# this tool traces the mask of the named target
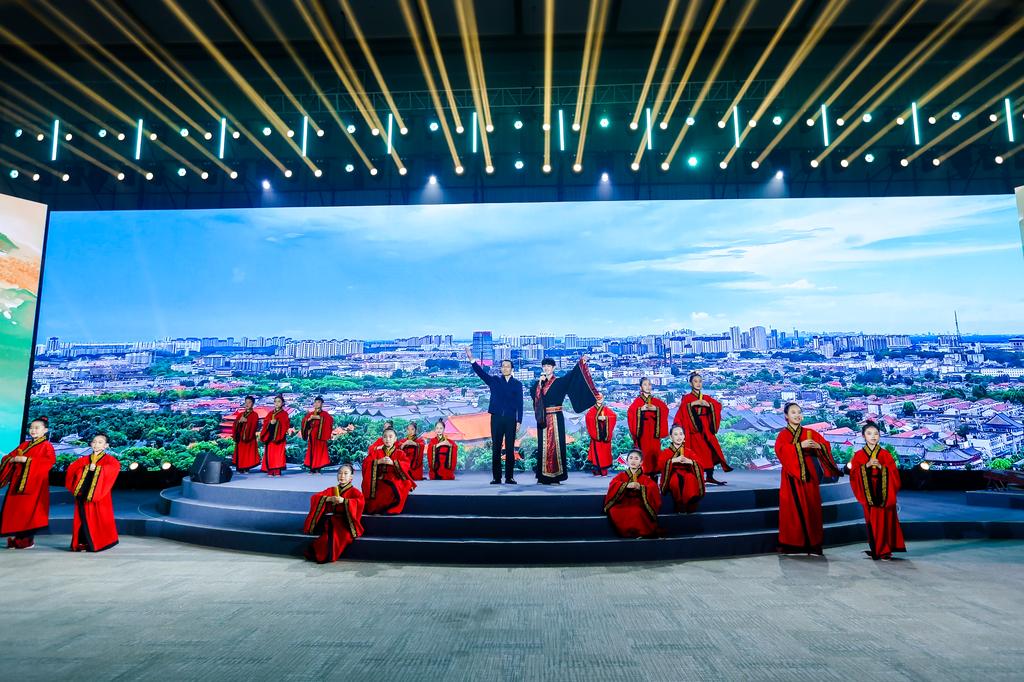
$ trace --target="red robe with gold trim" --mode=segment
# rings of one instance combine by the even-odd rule
[[[658,458],[662,449],[662,439],[669,436],[668,419],[668,407],[666,403],[653,395],[645,396],[641,394],[630,405],[627,416],[629,428],[635,447],[641,451],[643,456],[642,466],[644,474],[654,477],[658,477]],[[646,405],[654,406],[657,410],[641,410]]]
[[[706,493],[703,469],[693,452],[685,442],[677,451],[672,444],[661,452],[658,465],[661,473],[660,490],[664,494],[670,494],[675,504],[676,512],[694,513]],[[672,459],[680,454],[693,461],[689,463],[673,463]]]
[[[332,436],[333,426],[333,418],[331,414],[323,410],[317,412],[313,409],[304,416],[301,425],[301,435],[307,442],[307,448],[304,462],[305,466],[314,471],[318,471],[329,464],[329,458],[328,447]]]
[[[655,535],[658,530],[657,517],[662,501],[661,494],[655,481],[642,472],[628,469],[619,473],[611,480],[605,499],[604,510],[617,533],[624,537],[646,537]],[[626,485],[632,481],[641,484],[639,489],[630,489]]]
[[[274,409],[264,419],[260,437],[260,441],[265,444],[264,456],[260,470],[272,475],[280,475],[286,466],[286,440],[290,425],[290,419],[288,413],[285,409],[278,410]]]
[[[424,467],[423,462],[424,458],[425,446],[423,442],[418,438],[413,439],[405,438],[397,444],[399,449],[401,449],[409,463],[409,470],[410,478],[417,481],[424,479]]]
[[[617,415],[613,410],[603,405],[591,407],[586,413],[585,418],[587,431],[590,438],[590,442],[588,450],[588,461],[592,466],[592,473],[596,476],[607,476],[609,469],[612,465],[612,442],[617,419]]]
[[[0,507],[0,536],[8,536],[20,533],[32,533],[49,525],[49,473],[55,463],[55,454],[52,445],[44,439],[23,442],[21,446],[0,460],[0,487],[8,485],[7,492]],[[15,456],[25,456],[28,460],[23,463],[12,461]]]
[[[430,439],[427,446],[427,458],[429,470],[429,476],[431,480],[454,480],[458,456],[458,444],[442,435],[440,438],[436,436]]]
[[[365,501],[364,511],[368,514],[376,514],[380,513],[395,514],[401,513],[409,493],[415,487],[415,483],[408,474],[409,465],[401,450],[394,446],[389,449],[383,445],[378,448],[371,448],[362,465],[362,479],[361,486]],[[390,456],[393,462],[390,466],[382,461],[385,456]]]
[[[683,426],[686,437],[686,446],[692,450],[703,469],[712,469],[716,464],[720,464],[725,472],[733,470],[726,460],[717,436],[721,421],[721,403],[713,398],[700,392],[691,391],[682,397],[673,424]],[[711,404],[710,408],[703,405],[693,405],[699,398]]]
[[[239,470],[247,470],[260,465],[260,459],[257,444],[257,434],[259,430],[259,417],[254,409],[247,413],[243,410],[238,410],[235,415],[232,436],[235,446],[232,458],[232,464]]]
[[[98,457],[94,454],[83,455],[67,468],[65,487],[75,496],[75,508],[71,544],[71,551],[85,550],[92,552],[102,551],[117,544],[118,538],[111,492],[121,467],[120,461],[106,453],[101,453]],[[89,471],[92,464],[96,467]]]
[[[326,563],[336,561],[350,544],[364,532],[361,520],[364,504],[364,498],[362,492],[351,484],[344,487],[333,486],[311,496],[310,509],[304,524],[304,532],[309,535],[318,535],[305,552],[306,558],[319,563]],[[343,502],[339,504],[328,502],[327,498],[336,496],[343,498]]]
[[[782,552],[822,554],[823,530],[822,506],[819,485],[822,477],[837,477],[841,474],[831,455],[830,443],[815,431],[804,428],[794,430],[787,426],[778,433],[775,445],[776,456],[782,466],[779,496],[779,547]],[[823,450],[805,449],[799,443],[807,439],[812,439],[821,446]]]
[[[906,548],[896,508],[900,480],[898,468],[891,454],[886,450],[877,446],[872,452],[866,446],[855,453],[850,463],[850,483],[855,495],[864,508],[870,550],[869,554],[875,559],[891,556],[892,552],[905,552]],[[879,463],[880,467],[867,466],[873,460]]]

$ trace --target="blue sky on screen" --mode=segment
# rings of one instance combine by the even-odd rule
[[[951,331],[955,309],[966,333],[1018,333],[1024,328],[1024,267],[1012,195],[997,196],[483,204],[180,211],[53,213],[51,220],[43,288],[40,338],[55,335],[73,342],[123,341],[183,336],[272,336],[379,339],[443,332],[465,339],[475,329],[489,329],[498,334],[549,333],[594,336],[654,333],[683,327],[707,333],[762,324],[785,330],[910,333]]]

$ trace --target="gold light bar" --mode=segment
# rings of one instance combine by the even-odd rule
[[[408,131],[393,99],[389,89],[385,81],[348,0],[339,0],[343,12],[350,25],[357,42],[361,49],[388,105],[394,116],[395,121],[399,126],[400,133],[404,134]]]
[[[577,150],[572,170],[578,172],[582,169],[583,155],[593,99],[595,86],[605,33],[605,28],[610,8],[610,0],[600,0],[599,16],[597,22],[590,61],[586,94],[582,122],[578,138]]]
[[[660,112],[669,88],[687,39],[693,28],[697,12],[701,4],[700,0],[692,0],[688,5],[671,53],[652,107],[651,121],[656,120]],[[659,126],[663,129],[667,128],[667,123],[663,123]],[[631,123],[631,129],[635,129]]]
[[[470,35],[471,28],[468,24],[468,18],[466,8],[467,2],[463,0],[455,0],[455,8],[460,31],[460,35],[465,56],[472,95],[478,119],[477,131],[480,136],[485,162],[485,170],[493,171],[493,164],[491,158],[487,128],[484,124],[486,120],[483,113],[483,100],[480,92],[481,88],[472,39]]]
[[[32,158],[19,151],[4,144],[0,144],[0,150],[9,154],[29,164],[35,165],[39,163],[38,160]],[[64,174],[46,165],[39,165],[38,168],[60,179]]]
[[[463,0],[467,25],[470,29],[469,36],[476,64],[477,76],[483,107],[485,129],[489,133],[494,131],[489,102],[489,95],[486,83],[485,74],[482,56],[482,51],[479,40],[479,31],[476,19],[474,0]]]
[[[653,78],[656,69],[668,35],[674,15],[678,6],[678,0],[669,0],[652,56],[631,123],[635,129],[638,124]],[[798,4],[804,0],[796,0]]]
[[[544,64],[544,71],[543,118],[542,127],[544,135],[544,150],[542,170],[549,171],[551,158],[551,102],[553,63],[554,9],[555,0],[545,0]]]
[[[430,12],[426,0],[417,0],[425,28],[445,91],[454,122],[456,132],[461,134],[464,129],[458,112],[458,108],[449,79],[445,64]]]
[[[594,36],[594,29],[598,14],[598,8],[601,0],[590,0],[584,44],[576,104],[572,125],[572,129],[578,131],[580,127],[580,117],[583,105]]]
[[[412,39],[418,61],[426,82],[431,99],[433,103],[457,173],[462,167],[447,120],[437,90],[415,20],[409,0],[399,0],[399,5],[408,30]]]
[[[956,146],[937,157],[940,163],[951,157],[969,145],[973,143],[999,126],[1004,125],[999,120],[990,124],[983,129],[966,139]],[[1015,101],[1011,109],[1011,116],[1020,113],[1022,104],[1024,104],[1024,98],[1021,98]],[[1008,155],[1012,156],[1012,153]]]
[[[117,171],[90,155],[69,143],[64,143],[61,148],[71,152],[116,177]],[[2,112],[15,123],[24,127],[31,126],[33,122],[0,103],[0,112]],[[28,159],[29,157],[21,155],[21,158]],[[13,150],[9,150],[13,153],[18,153]],[[90,139],[88,135],[84,139]]]
[[[687,85],[701,54],[719,16],[725,4],[725,0],[716,0],[714,4],[689,61],[662,120],[662,129],[666,129],[680,98]]]

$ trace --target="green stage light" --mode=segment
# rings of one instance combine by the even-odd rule
[[[516,130],[518,130],[522,129],[523,125],[522,121],[518,119],[514,121],[513,125]]]
[[[19,171],[16,169],[10,169],[9,174],[10,178],[15,179],[19,177]]]
[[[698,167],[698,158],[695,156],[689,156],[687,160],[687,165],[692,168]]]
[[[521,159],[517,159],[514,163],[514,166],[516,170],[522,170],[524,167],[524,163]]]
[[[349,163],[345,165],[345,170],[348,174],[354,171],[354,165],[351,163]]]
[[[182,138],[183,137],[188,137],[189,133],[188,129],[183,127],[184,128],[181,128],[179,132]]]
[[[435,121],[431,121],[428,126],[430,131],[432,132],[436,132],[439,128],[439,124]]]
[[[606,117],[602,117],[599,121],[599,125],[603,128],[607,128],[608,127],[610,123],[608,118]]]
[[[777,126],[781,125],[783,120],[781,116],[779,115],[775,115],[772,119],[772,123]]]
[[[179,177],[183,177],[185,176],[187,172],[186,168],[182,167],[180,167],[177,171],[177,173]]]
[[[265,126],[262,130],[262,134],[265,136],[269,136],[272,134],[272,130],[269,126]]]
[[[871,153],[867,153],[864,158],[864,159],[867,163],[871,163],[874,162],[875,158],[873,154]]]

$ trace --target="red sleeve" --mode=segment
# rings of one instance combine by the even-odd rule
[[[686,410],[686,395],[690,394],[685,394],[680,398],[678,410],[673,420],[673,426],[681,426],[685,428],[685,423],[684,425]]]
[[[646,494],[647,501],[650,505],[653,513],[653,517],[656,518],[662,505],[662,496],[657,484],[651,477],[645,475],[640,477],[640,482],[644,487]]]
[[[287,438],[288,432],[290,429],[290,418],[287,411],[282,410],[282,416],[279,420],[278,437],[275,441],[275,443],[284,443]]]
[[[65,488],[73,494],[80,478],[83,468],[87,466],[88,456],[84,456],[76,460],[69,465],[66,473],[65,484]]]
[[[30,458],[31,466],[29,470],[29,480],[32,485],[48,485],[49,473],[56,463],[55,456],[55,452],[51,443],[44,442],[33,448],[33,454]]]
[[[626,490],[625,486],[628,481],[628,475],[624,472],[620,472],[610,481],[609,488],[604,499],[604,511],[607,512],[616,503]]]
[[[777,435],[775,446],[775,452],[785,474],[791,477],[800,479],[800,466],[797,460],[797,453],[795,448],[792,443],[792,434],[787,428],[783,428]]]
[[[310,510],[305,520],[303,529],[306,534],[313,535],[319,532],[318,526],[327,510],[328,504],[326,500],[333,492],[333,488],[328,488],[318,493],[314,493],[311,497],[310,502]]]
[[[822,466],[823,474],[827,477],[837,477],[841,475],[841,471],[832,456],[830,443],[819,433],[810,429],[805,429],[805,433],[809,435],[812,440],[822,446],[824,454],[819,457]]]
[[[334,422],[332,414],[322,412],[323,425],[321,430],[322,440],[325,441],[331,441]]]
[[[659,411],[659,419],[660,425],[659,432],[662,437],[666,437],[669,435],[668,424],[668,413],[669,409],[667,404],[663,400],[657,400]]]
[[[614,411],[609,409],[607,416],[607,428],[610,439],[614,441],[614,430],[617,423],[617,415]]]
[[[850,462],[850,484],[853,492],[856,498],[862,505],[866,505],[866,498],[861,477],[861,469],[866,464],[867,459],[862,450],[858,450],[854,455]]]
[[[365,503],[365,499],[362,493],[352,486],[343,496],[347,501],[346,505],[350,516],[355,523],[360,523]]]
[[[597,436],[597,409],[592,407],[586,413],[585,417],[586,427],[588,435],[591,439],[595,439]]]
[[[92,496],[92,502],[109,497],[111,493],[121,467],[121,463],[116,459],[108,455],[103,458],[96,466],[100,471],[100,475],[96,487]]]
[[[260,441],[266,443],[267,441],[269,429],[270,419],[269,414],[268,417],[264,419],[262,425],[260,429]]]
[[[714,417],[713,422],[713,427],[712,429],[713,433],[717,433],[720,427],[722,406],[720,402],[714,399],[708,398],[707,400],[712,404]]]
[[[633,439],[635,445],[637,442],[637,438],[639,419],[638,409],[643,403],[642,399],[636,397],[628,409],[627,417],[629,432]]]
[[[887,499],[887,506],[896,506],[896,493],[900,490],[901,484],[899,469],[892,456],[888,451],[883,449],[879,454],[879,459],[888,471],[888,477],[889,485]]]

